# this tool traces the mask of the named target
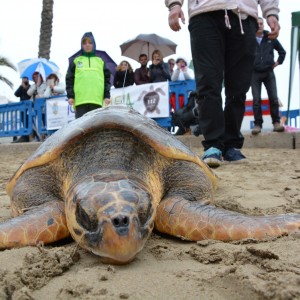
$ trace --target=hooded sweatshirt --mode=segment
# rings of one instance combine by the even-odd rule
[[[86,32],[81,39],[81,54],[72,61],[69,66],[66,77],[66,84],[67,98],[74,98],[74,106],[86,104],[94,104],[103,106],[103,98],[110,98],[110,71],[106,68],[105,63],[101,58],[95,55],[96,44],[92,32]],[[84,52],[82,45],[82,40],[87,37],[91,39],[93,46],[93,52]]]

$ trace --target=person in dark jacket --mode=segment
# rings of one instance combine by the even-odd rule
[[[110,88],[111,86],[110,81],[111,73],[102,59],[95,55],[96,45],[92,32],[86,32],[81,39],[81,54],[75,58],[69,65],[66,76],[66,90],[69,104],[74,106],[75,110],[75,118],[79,118],[86,113],[95,109],[100,108],[105,104],[110,104]]]
[[[115,88],[120,88],[130,86],[134,84],[134,72],[129,62],[125,60],[122,60],[118,66],[117,65],[115,76],[114,74],[114,79],[113,84]]]
[[[22,81],[21,84],[14,94],[15,96],[20,98],[20,101],[30,100],[31,97],[27,94],[28,89],[30,88],[29,79],[28,77],[22,77]],[[27,134],[26,136],[21,136],[18,140],[16,135],[15,137],[14,135],[13,142],[14,143],[29,142],[29,137]],[[25,117],[23,112],[21,115],[21,122],[24,123]],[[26,115],[26,124],[28,124],[28,115]]]
[[[273,126],[273,131],[280,132],[284,131],[284,126],[280,125],[279,102],[277,94],[276,77],[275,78],[274,68],[282,64],[285,58],[286,52],[278,40],[276,39],[271,40],[268,36],[269,32],[264,29],[264,22],[262,18],[258,18],[258,30],[256,34],[256,38],[257,42],[255,62],[251,85],[253,100],[254,123],[254,127],[251,134],[257,135],[261,132],[263,121],[261,105],[261,92],[262,84],[264,84],[268,95],[270,106],[270,110]],[[276,63],[274,59],[274,50],[278,51],[278,57]]]
[[[30,98],[30,97],[27,93],[28,90],[30,86],[29,82],[29,78],[27,77],[22,77],[22,81],[20,86],[19,87],[15,92],[14,94],[15,96],[20,98],[20,101],[29,100]]]
[[[147,67],[148,61],[148,56],[144,53],[143,53],[139,55],[140,68],[137,68],[134,73],[134,81],[136,85],[138,85],[150,83],[149,72],[149,68]]]
[[[203,137],[202,144],[204,148],[202,160],[211,167],[219,167],[223,162],[234,163],[243,163],[248,161],[241,151],[244,144],[244,137],[241,131],[245,110],[246,95],[250,87],[255,57],[257,22],[259,7],[271,30],[269,36],[272,40],[278,37],[280,26],[278,20],[279,6],[279,0],[210,0],[191,0],[187,1],[181,0],[165,0],[165,6],[169,9],[168,21],[170,28],[177,33],[185,22],[185,16],[182,7],[186,2],[188,6],[188,27],[190,38],[192,58],[195,74],[195,78],[199,116],[199,123]],[[224,86],[225,104],[222,100],[222,86]]]
[[[149,67],[150,77],[150,82],[153,83],[158,82],[171,81],[171,77],[168,63],[164,63],[162,53],[158,50],[154,50],[152,54],[152,63]]]

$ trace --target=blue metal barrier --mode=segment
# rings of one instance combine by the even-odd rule
[[[12,103],[0,105],[0,137],[19,136],[28,135],[32,133],[32,121],[34,113],[32,109],[32,103],[29,99],[25,101],[18,102],[16,103]]]
[[[53,132],[48,132],[47,128],[46,119],[46,100],[48,99],[42,98],[37,98],[34,103],[35,124],[37,131],[39,134],[40,135],[46,134],[50,134]]]
[[[195,91],[196,88],[194,80],[188,80],[184,81],[179,81],[169,82],[169,91],[170,107],[170,111],[177,110],[184,105],[187,104],[189,94],[191,91]],[[171,114],[169,117],[161,118],[153,118],[159,125],[166,128],[170,128],[172,126],[171,121]]]
[[[288,123],[291,127],[292,125],[297,128],[299,127],[299,125],[297,121],[298,117],[299,119],[300,113],[300,109],[295,109],[297,110],[290,110],[289,113],[289,118]],[[281,114],[281,116],[287,117],[287,111],[282,111]]]
[[[13,103],[0,105],[0,137],[19,136],[28,135],[32,134],[33,128],[37,131],[39,135],[48,134],[52,134],[55,130],[47,131],[46,116],[46,98],[36,98],[34,106],[30,100]],[[189,80],[187,81],[183,81],[169,82],[170,112],[178,109],[187,103],[189,94],[191,91],[195,91],[195,80]],[[289,113],[289,118],[288,122],[291,127],[292,123],[294,127],[298,127],[297,120],[300,110],[291,110]],[[169,117],[161,118],[154,118],[155,121],[163,127],[167,128],[171,128],[171,114]],[[286,116],[287,112],[285,111],[281,111],[282,116]],[[51,97],[52,99],[57,97]]]

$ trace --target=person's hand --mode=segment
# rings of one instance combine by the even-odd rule
[[[273,66],[272,65],[273,69],[277,67],[279,64],[278,62],[275,62]]]
[[[184,65],[180,65],[181,70],[184,72],[188,71],[187,70],[187,67]]]
[[[153,60],[153,64],[156,65],[160,64],[161,60],[158,58],[157,58]]]
[[[24,89],[28,89],[29,88],[29,84],[28,80],[22,80],[21,85]]]
[[[111,100],[109,98],[105,98],[104,101],[105,102],[105,106],[107,106],[111,104]]]
[[[74,105],[74,99],[73,98],[69,98],[68,101],[68,102],[70,105]]]
[[[183,24],[185,24],[185,19],[184,14],[182,10],[180,5],[176,5],[170,10],[168,20],[170,28],[174,31],[179,31],[181,28],[179,21],[180,18]]]
[[[280,29],[280,26],[278,21],[276,17],[274,16],[270,16],[267,18],[267,22],[271,30],[272,31],[268,34],[268,38],[272,39],[276,39],[278,37]]]

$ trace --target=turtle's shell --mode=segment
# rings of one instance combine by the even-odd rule
[[[154,120],[142,115],[133,109],[128,108],[124,106],[108,106],[110,107],[94,110],[75,120],[66,126],[58,130],[45,141],[41,145],[34,154],[29,157],[26,161],[16,172],[9,181],[6,188],[8,194],[10,197],[16,181],[24,171],[34,167],[43,165],[56,159],[64,150],[69,144],[81,139],[85,135],[101,128],[113,128],[123,130],[130,132],[158,151],[162,156],[182,160],[192,161],[200,166],[210,178],[214,186],[216,185],[216,177],[207,165],[187,147],[166,130],[159,126]],[[83,159],[81,163],[87,163]]]

